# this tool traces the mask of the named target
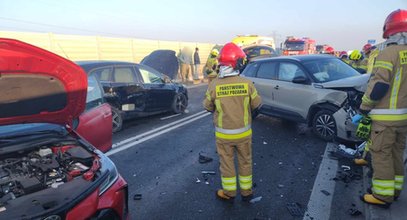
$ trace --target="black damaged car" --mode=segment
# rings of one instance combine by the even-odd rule
[[[122,129],[123,121],[127,119],[152,115],[171,111],[177,114],[184,112],[188,104],[188,93],[186,88],[181,84],[173,82],[169,77],[148,66],[129,62],[115,61],[78,61],[77,64],[83,68],[89,75],[95,75],[102,85],[104,89],[106,101],[112,106],[113,132],[116,132]]]

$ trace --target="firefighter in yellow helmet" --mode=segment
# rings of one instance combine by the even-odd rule
[[[210,84],[212,80],[216,78],[217,77],[217,73],[218,59],[219,52],[217,49],[213,49],[210,54],[209,58],[207,60],[205,67],[205,71],[208,77],[208,84]]]
[[[354,50],[349,56],[350,63],[348,64],[350,65],[359,72],[362,73],[366,73],[367,65],[363,58],[363,57],[362,53],[358,50]]]
[[[237,152],[238,170],[238,177],[241,195],[243,201],[249,201],[253,197],[252,184],[252,131],[251,126],[252,116],[252,111],[257,111],[261,103],[261,99],[256,90],[252,82],[239,76],[239,71],[244,66],[246,58],[245,54],[238,46],[233,43],[227,43],[221,50],[219,57],[219,76],[212,81],[209,85],[206,94],[206,98],[203,103],[205,109],[213,113],[213,120],[215,127],[215,131],[217,150],[220,160],[220,168],[222,187],[216,193],[217,197],[223,200],[229,201],[233,201],[237,193],[237,180],[234,161],[235,150]]]
[[[403,154],[406,145],[407,127],[407,10],[401,10],[399,9],[391,13],[386,19],[383,30],[383,37],[387,39],[385,43],[387,46],[384,50],[380,51],[376,59],[367,89],[362,99],[362,103],[360,107],[360,112],[372,120],[371,129],[367,126],[357,131],[370,138],[371,142],[369,148],[372,158],[373,175],[371,191],[361,197],[362,201],[371,204],[387,207],[400,195],[403,185],[404,177]]]

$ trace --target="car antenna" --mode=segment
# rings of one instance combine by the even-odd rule
[[[66,54],[64,50],[59,43],[57,43],[59,47],[62,51],[67,59],[70,59],[68,55]]]

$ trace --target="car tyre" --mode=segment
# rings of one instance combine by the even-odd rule
[[[112,108],[112,129],[113,133],[115,133],[121,130],[123,125],[123,118],[121,112],[117,108],[113,107]]]
[[[333,112],[329,110],[319,110],[315,115],[313,119],[312,129],[313,129],[314,134],[315,134],[320,138],[326,141],[331,141],[336,137],[337,133],[337,129],[335,120],[333,116]]]
[[[172,111],[176,114],[182,113],[185,112],[186,109],[188,104],[188,101],[185,95],[181,93],[178,93],[174,98],[174,100],[172,106]]]

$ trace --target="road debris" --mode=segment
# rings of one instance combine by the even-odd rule
[[[301,206],[300,204],[295,202],[296,203],[288,203],[287,202],[286,207],[291,215],[295,217],[302,217],[304,215],[304,211]]]
[[[202,174],[207,174],[214,175],[217,173],[214,171],[201,171]]]
[[[282,162],[277,163],[280,165],[281,165],[284,163]]]
[[[348,210],[348,214],[352,216],[358,216],[362,214],[363,213],[359,210],[355,208],[351,208]]]
[[[213,159],[213,158],[210,157],[202,153],[199,153],[199,163],[203,164],[204,163],[208,163],[214,160]]]
[[[351,170],[350,166],[342,165],[341,167],[343,171],[350,171]]]
[[[284,185],[282,184],[278,184],[279,189],[280,188],[284,188]]]
[[[204,184],[209,185],[209,182],[207,181],[204,182],[206,183]]]
[[[265,141],[263,141],[263,145],[266,145],[268,143]]]
[[[196,183],[200,183],[202,181],[198,178],[196,178]]]
[[[330,194],[329,192],[325,190],[321,190],[321,192],[327,196],[331,195]]]
[[[348,170],[346,171],[338,171],[336,177],[333,178],[334,181],[343,181],[345,183],[349,183],[353,181],[354,180],[361,180],[362,178],[361,174],[360,174],[356,172],[350,171],[352,170]]]
[[[135,200],[141,200],[142,198],[142,194],[135,194],[133,198]]]
[[[263,196],[259,196],[257,197],[256,197],[250,200],[249,202],[253,204],[254,203],[261,201],[262,197]]]

